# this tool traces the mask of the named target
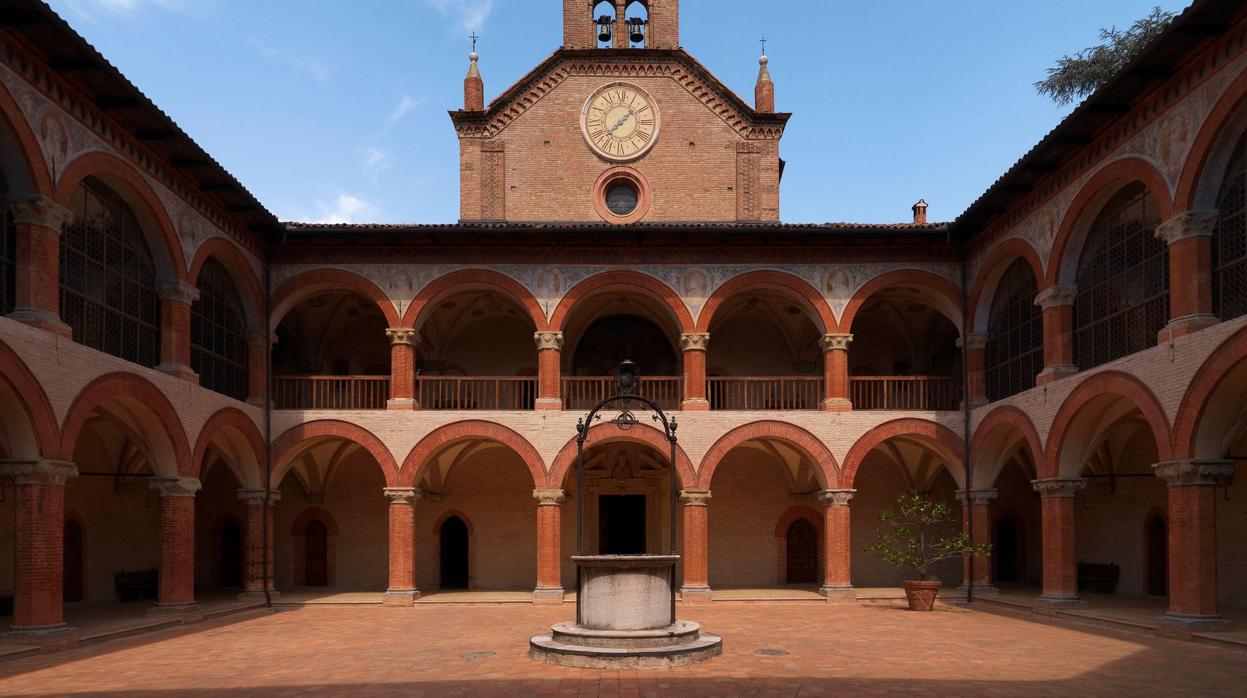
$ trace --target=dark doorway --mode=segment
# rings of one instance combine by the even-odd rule
[[[469,587],[469,543],[467,526],[458,516],[452,516],[443,523],[440,533],[440,588],[445,589],[465,589]]]
[[[305,529],[305,560],[306,586],[328,586],[328,532],[325,524],[318,520],[312,520]]]
[[[81,525],[74,519],[67,519],[64,525],[63,540],[63,602],[78,602],[83,600],[83,537]]]
[[[1020,582],[1023,576],[1021,553],[1022,536],[1020,527],[1015,519],[1011,516],[1005,516],[998,520],[996,525],[994,545],[991,556],[995,564],[995,580],[999,583]]]
[[[1167,553],[1167,526],[1163,517],[1159,514],[1153,514],[1149,519],[1146,526],[1147,536],[1147,594],[1153,596],[1167,596],[1167,568],[1168,564]]]
[[[645,554],[646,548],[645,532],[646,524],[646,497],[642,495],[601,495],[599,499],[599,553],[603,555],[634,555]]]
[[[786,581],[790,584],[812,584],[818,582],[818,558],[817,533],[813,525],[803,519],[798,519],[789,526],[786,533]]]
[[[219,554],[218,566],[219,572],[219,585],[223,588],[240,588],[242,584],[242,535],[239,525],[232,519],[226,519],[221,525],[219,532],[218,548]]]

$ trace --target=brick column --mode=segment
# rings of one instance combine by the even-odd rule
[[[12,477],[15,487],[15,578],[13,622],[8,640],[45,646],[72,646],[76,641],[76,633],[63,621],[63,558],[64,492],[66,479],[77,475],[77,467],[71,462],[43,460],[32,461],[0,460],[0,476]]]
[[[194,593],[195,495],[201,488],[201,482],[195,478],[180,477],[176,478],[157,478],[149,481],[151,487],[160,493],[159,515],[160,519],[160,560],[158,601],[152,612],[182,614],[192,618],[199,615]]]
[[[537,529],[537,583],[534,592],[534,604],[561,604],[564,596],[561,580],[561,510],[566,498],[562,489],[534,489],[533,494],[537,501],[536,523]]]
[[[384,492],[389,499],[389,581],[383,602],[385,606],[410,607],[420,595],[415,583],[414,536],[414,504],[419,498],[422,492],[413,488],[385,488]]]
[[[1036,385],[1045,384],[1079,371],[1074,361],[1073,336],[1073,305],[1077,290],[1071,286],[1053,286],[1038,292],[1034,303],[1043,309],[1043,335],[1044,368],[1036,378]]]
[[[850,489],[830,489],[819,492],[819,498],[824,510],[824,580],[820,591],[826,598],[829,603],[856,599],[856,595],[851,580],[851,518],[850,502],[857,491]]]
[[[418,409],[419,404],[415,394],[415,382],[416,348],[422,340],[420,336],[414,329],[404,328],[390,328],[385,331],[391,343],[391,374],[390,397],[387,403],[387,410],[409,410]]]
[[[853,334],[825,334],[819,342],[824,352],[824,398],[822,402],[822,410],[839,412],[852,410],[850,391],[848,352],[853,338]]]
[[[1034,488],[1041,496],[1043,571],[1043,592],[1035,603],[1052,606],[1079,605],[1077,583],[1077,566],[1074,513],[1075,495],[1086,486],[1086,481],[1082,479],[1039,479],[1031,482]]]
[[[971,409],[988,404],[986,380],[987,346],[988,334],[972,333],[966,336],[964,343],[959,340],[959,346],[963,346],[967,365],[968,389],[967,393]]]
[[[199,297],[198,288],[182,280],[166,280],[158,283],[157,288],[160,298],[161,320],[161,362],[156,368],[160,371],[193,382],[198,383],[198,377],[190,367],[190,342],[191,306]]]
[[[267,546],[267,570],[268,590],[271,596],[275,596],[274,563],[273,541],[274,537],[274,514],[275,506],[281,495],[279,491],[270,491],[267,509],[264,502],[265,490],[238,490],[238,497],[246,503],[247,517],[243,596],[251,597],[262,596],[265,590],[264,583],[265,575],[264,554]],[[268,537],[264,540],[264,519],[267,515]]]
[[[267,360],[272,347],[276,342],[276,334],[268,335],[261,331],[247,333],[248,369],[248,396],[246,400],[249,404],[263,407],[267,389]]]
[[[1170,320],[1159,334],[1158,341],[1165,342],[1218,323],[1218,319],[1213,313],[1212,288],[1212,237],[1220,215],[1217,210],[1186,211],[1160,224],[1154,234],[1168,245],[1170,277]]]
[[[687,333],[680,336],[680,346],[683,356],[684,395],[682,405],[683,410],[705,411],[710,409],[710,404],[707,398],[706,356],[710,337],[709,333]]]
[[[537,410],[561,410],[563,406],[561,396],[561,352],[564,341],[563,332],[537,332],[534,336],[538,357],[538,394],[535,406]]]
[[[59,240],[62,229],[73,222],[73,213],[48,197],[9,200],[8,206],[14,217],[16,237],[15,263],[16,281],[15,308],[10,317],[24,323],[65,336],[71,335],[71,330],[61,319],[59,313],[60,284],[59,279]]]
[[[683,515],[683,582],[681,590],[683,602],[703,602],[712,600],[712,593],[708,583],[708,504],[712,494],[707,490],[685,490],[680,493]]]
[[[1218,614],[1216,567],[1216,486],[1228,484],[1234,473],[1234,464],[1228,461],[1186,461],[1164,462],[1153,466],[1154,473],[1168,482],[1169,529],[1168,534],[1168,573],[1169,611],[1158,620],[1158,624],[1194,631],[1225,629],[1229,623]]]
[[[971,542],[975,544],[990,544],[992,540],[992,526],[991,503],[999,496],[995,489],[959,491],[956,496],[963,506],[963,532],[971,536]],[[999,594],[998,590],[992,585],[990,556],[985,554],[963,557],[963,589],[970,586],[975,594]],[[972,518],[973,522],[972,532],[970,524]]]

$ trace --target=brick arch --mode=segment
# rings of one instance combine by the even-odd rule
[[[700,310],[696,326],[698,332],[708,332],[715,314],[722,304],[737,294],[757,288],[779,290],[802,299],[814,313],[821,325],[820,330],[824,333],[833,332],[837,326],[834,314],[826,300],[819,291],[806,281],[789,273],[770,270],[761,270],[747,273],[734,277],[717,288]]]
[[[546,473],[543,459],[529,441],[513,430],[500,424],[481,420],[471,420],[454,423],[440,427],[421,439],[404,460],[400,473],[400,487],[414,487],[435,455],[453,443],[470,439],[490,440],[503,444],[522,459],[532,478],[534,489],[541,488],[546,481]]]
[[[71,461],[81,430],[91,413],[113,400],[124,399],[126,408],[140,407],[137,415],[165,437],[170,452],[161,454],[161,444],[148,442],[147,446],[153,449],[157,458],[170,457],[174,460],[177,476],[193,477],[196,473],[196,465],[192,459],[186,432],[173,406],[162,392],[151,383],[135,374],[118,372],[103,375],[85,386],[74,399],[66,413],[61,430],[60,458]],[[153,470],[159,463],[152,463]]]
[[[598,423],[590,428],[584,446],[586,452],[595,446],[615,442],[630,442],[648,445],[656,449],[665,459],[669,457],[670,445],[666,437],[657,429],[640,423],[629,430],[623,430],[612,422]],[[561,488],[567,474],[575,468],[577,452],[576,438],[572,438],[564,445],[555,458],[551,469],[547,477],[546,486],[550,488]],[[697,475],[693,472],[691,462],[683,448],[677,444],[676,453],[676,470],[682,488],[691,488],[697,481]]]
[[[471,518],[465,513],[458,509],[450,509],[441,513],[435,520],[431,530],[433,535],[438,535],[443,525],[452,517],[459,518],[465,525],[467,529],[470,541],[474,539],[476,532]]]
[[[823,442],[803,428],[783,422],[767,420],[750,423],[731,430],[716,441],[702,459],[698,468],[698,486],[702,489],[710,489],[714,473],[719,463],[735,448],[749,441],[760,439],[778,440],[793,446],[804,452],[815,464],[824,488],[835,488],[840,480],[840,469],[833,455]]]
[[[252,453],[254,463],[238,463],[244,474],[244,482],[239,483],[246,487],[258,488],[263,486],[261,467],[264,461],[265,453],[263,438],[253,420],[236,408],[228,407],[216,412],[209,418],[200,431],[192,456],[192,465],[195,476],[202,480],[207,449],[213,438],[227,430],[233,430],[241,434]]]
[[[146,217],[157,230],[147,230],[149,243],[157,263],[158,270],[184,281],[189,281],[188,269],[184,258],[180,239],[167,211],[156,193],[140,173],[129,163],[113,155],[99,152],[92,152],[81,156],[69,164],[60,178],[53,197],[60,205],[69,206],[74,193],[86,177],[98,177],[120,194],[135,211],[141,221]],[[119,182],[122,188],[115,188]]]
[[[1210,161],[1226,137],[1231,138],[1230,147],[1240,134],[1228,134],[1227,129],[1235,125],[1240,110],[1247,101],[1247,73],[1241,73],[1229,86],[1218,100],[1204,121],[1192,144],[1178,181],[1174,210],[1179,212],[1203,207],[1200,195],[1209,184],[1219,189],[1220,182],[1207,182],[1203,179],[1209,175],[1208,168]]]
[[[197,251],[188,271],[189,282],[198,285],[200,272],[208,258],[215,257],[230,274],[243,299],[248,329],[259,330],[263,325],[263,293],[252,267],[244,255],[233,242],[219,237],[214,237],[207,240]]]
[[[1173,445],[1175,458],[1222,458],[1225,453],[1213,452],[1211,447],[1199,443],[1199,433],[1207,418],[1213,414],[1209,412],[1209,407],[1218,390],[1232,371],[1241,366],[1247,356],[1247,327],[1243,327],[1218,345],[1193,376],[1179,406],[1174,425]]]
[[[417,324],[427,308],[441,298],[464,288],[484,286],[496,291],[512,299],[527,311],[537,331],[545,331],[548,327],[548,322],[541,305],[527,288],[514,279],[498,272],[482,269],[465,269],[449,273],[437,278],[422,288],[404,313],[401,326],[418,329]]]
[[[287,473],[292,460],[291,456],[296,455],[306,441],[313,439],[336,438],[353,442],[365,449],[379,465],[384,476],[387,487],[399,487],[399,472],[395,459],[382,441],[370,431],[354,424],[337,420],[319,420],[298,425],[289,429],[273,442],[271,461],[273,465],[272,481],[278,485]]]
[[[1153,392],[1142,382],[1132,375],[1118,371],[1105,371],[1091,376],[1081,381],[1066,398],[1059,409],[1048,433],[1044,459],[1038,467],[1041,479],[1061,476],[1060,462],[1068,431],[1073,421],[1090,401],[1108,395],[1115,395],[1130,402],[1141,412],[1155,439],[1158,461],[1172,459],[1171,430],[1163,408]]]
[[[951,470],[954,466],[962,468],[961,479],[964,480],[964,441],[944,425],[927,420],[915,418],[901,418],[878,425],[864,434],[853,444],[845,458],[842,472],[841,487],[851,489],[860,466],[868,454],[888,440],[900,437],[908,437],[923,441],[942,449],[959,462],[946,464],[956,480],[959,473]],[[959,482],[958,486],[964,486],[964,482]]]
[[[871,296],[888,289],[899,286],[916,286],[929,294],[928,303],[947,318],[959,330],[962,324],[961,311],[961,293],[953,284],[931,272],[917,269],[903,269],[889,272],[876,276],[856,291],[845,307],[840,319],[840,332],[851,333],[853,323],[860,309]]]
[[[7,383],[12,390],[19,406],[25,414],[29,432],[28,437],[32,442],[25,447],[36,449],[39,455],[46,458],[56,457],[60,453],[58,423],[49,399],[38,380],[23,361],[4,341],[0,339],[0,381]],[[10,457],[22,457],[37,455],[34,453],[9,453]]]
[[[271,304],[271,323],[275,329],[285,315],[298,304],[315,293],[324,291],[339,290],[355,292],[374,301],[384,316],[389,327],[398,327],[400,319],[394,305],[384,291],[371,281],[358,274],[340,269],[314,269],[300,273],[282,283],[273,293]]]
[[[969,321],[971,332],[986,333],[990,322],[990,310],[1000,280],[1016,259],[1020,258],[1026,261],[1032,270],[1037,290],[1045,287],[1045,274],[1043,263],[1034,247],[1026,239],[1014,237],[1007,240],[996,246],[989,252],[973,282],[968,302]]]
[[[1086,231],[1103,205],[1111,195],[1130,182],[1139,181],[1144,185],[1156,203],[1161,221],[1170,218],[1174,209],[1168,186],[1153,164],[1139,158],[1127,157],[1109,163],[1096,172],[1082,187],[1065,213],[1059,225],[1046,266],[1046,283],[1040,286],[1072,285]]]
[[[1011,405],[1004,405],[994,409],[976,426],[971,442],[971,452],[975,468],[975,482],[971,483],[972,489],[986,489],[991,487],[998,477],[1005,464],[1002,453],[996,454],[998,462],[990,462],[991,468],[986,477],[977,465],[984,464],[980,460],[989,437],[998,429],[1011,430],[1020,434],[1030,454],[1032,466],[1038,468],[1044,457],[1044,449],[1037,431],[1028,415],[1020,409]]]
[[[820,512],[807,505],[795,505],[786,510],[777,522],[774,531],[775,537],[780,538],[785,537],[789,527],[798,520],[805,520],[813,525],[821,540],[824,533],[824,518]]]
[[[33,191],[21,193],[37,194],[50,197],[54,191],[54,187],[46,160],[39,142],[19,105],[5,86],[0,83],[0,118],[8,127],[21,152],[26,177]],[[10,180],[10,187],[15,183]]]
[[[661,301],[672,313],[681,333],[692,333],[696,326],[687,307],[677,292],[656,278],[638,272],[626,271],[612,271],[598,274],[585,279],[569,290],[555,310],[548,324],[549,329],[559,331],[563,329],[571,312],[580,301],[601,291],[614,287],[620,287],[634,289]]]

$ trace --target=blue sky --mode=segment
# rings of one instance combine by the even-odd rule
[[[544,0],[50,0],[52,6],[282,220],[415,223],[456,221],[458,214],[458,143],[445,111],[461,106],[469,33],[477,29],[488,101],[561,45],[561,2]],[[779,110],[795,112],[780,150],[788,164],[781,192],[782,218],[788,222],[896,222],[908,220],[911,204],[923,196],[934,220],[952,220],[1069,112],[1036,95],[1032,85],[1058,57],[1097,42],[1099,27],[1128,25],[1157,5],[1178,12],[1187,2],[1163,0],[888,0],[868,3],[803,0],[686,0],[682,4],[682,45],[751,103],[761,35],[767,36]]]

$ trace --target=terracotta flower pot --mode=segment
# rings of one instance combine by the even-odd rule
[[[909,609],[913,611],[932,611],[935,600],[941,584],[938,580],[919,581],[911,580],[902,582],[907,598]]]

